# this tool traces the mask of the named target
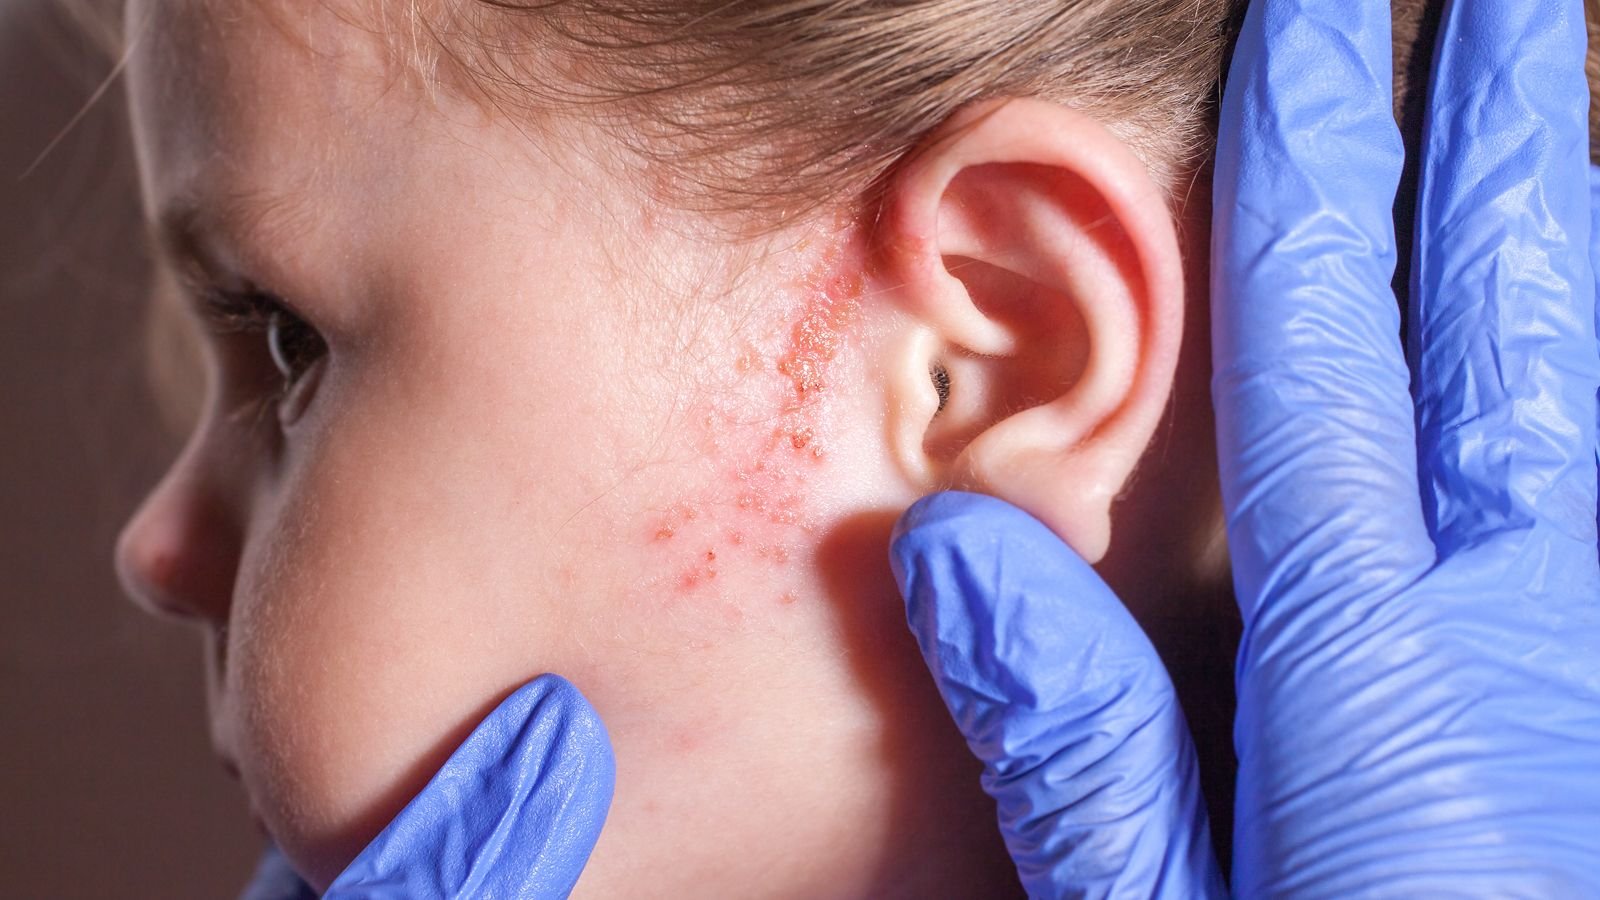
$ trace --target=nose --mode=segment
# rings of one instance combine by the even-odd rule
[[[115,550],[115,567],[125,592],[135,604],[156,615],[221,624],[227,621],[240,544],[239,528],[222,493],[200,472],[191,453],[186,452],[153,490],[120,533]]]

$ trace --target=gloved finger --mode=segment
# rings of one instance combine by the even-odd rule
[[[324,897],[336,900],[387,898],[418,900],[473,897],[566,898],[581,873],[605,820],[614,788],[615,766],[609,738],[595,710],[571,683],[555,675],[542,675],[510,694],[467,738],[422,791],[337,878]]]
[[[1193,745],[1165,669],[1143,632],[1092,568],[1040,522],[1010,504],[982,495],[950,492],[922,499],[900,519],[892,545],[891,559],[921,651],[953,717],[985,769],[982,786],[996,799],[1002,831],[1029,896],[1223,897],[1227,894],[1212,852]]]
[[[1596,392],[1600,385],[1600,360],[1595,337],[1595,282],[1591,263],[1585,23],[1581,0],[1451,1],[1441,26],[1419,189],[1410,352],[1415,368],[1420,465],[1425,505],[1442,556],[1502,529],[1545,523],[1575,539],[1593,545],[1596,502]]]
[[[1316,559],[1323,570],[1341,573],[1341,588],[1360,595],[1411,577],[1434,559],[1418,501],[1412,402],[1399,337],[1398,309],[1390,285],[1396,255],[1391,210],[1404,150],[1391,111],[1391,34],[1389,4],[1372,0],[1267,0],[1251,4],[1238,41],[1222,105],[1214,193],[1212,322],[1219,460],[1239,599],[1248,624],[1266,586],[1307,576],[1293,560]]]

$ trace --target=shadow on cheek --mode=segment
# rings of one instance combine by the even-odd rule
[[[902,853],[923,854],[940,839],[949,840],[953,820],[962,850],[988,859],[998,879],[985,886],[986,896],[1023,896],[994,818],[994,805],[981,789],[982,766],[970,753],[935,686],[906,621],[905,608],[889,564],[889,541],[899,511],[874,511],[850,516],[831,529],[817,546],[816,567],[821,576],[828,603],[836,615],[840,639],[862,691],[878,715],[877,747],[882,763],[888,798],[887,821],[906,823],[892,838]],[[904,873],[884,870],[884,890],[901,883]]]
[[[891,773],[909,773],[901,758],[925,733],[925,717],[947,715],[905,621],[904,606],[889,563],[889,539],[899,514],[888,510],[858,513],[837,523],[816,546],[816,568],[822,579],[826,601],[834,613],[853,673],[883,723],[881,748]],[[905,778],[904,790],[913,790],[913,779]],[[892,794],[900,799],[903,791],[897,788]]]

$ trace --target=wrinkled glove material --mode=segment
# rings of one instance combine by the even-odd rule
[[[1343,0],[1259,0],[1246,15],[1224,100],[1216,171],[1212,278],[1214,377],[1223,494],[1244,634],[1237,663],[1239,780],[1235,832],[1235,887],[1239,896],[1600,896],[1600,565],[1597,561],[1596,430],[1600,359],[1596,343],[1582,3],[1550,0],[1452,1],[1444,13],[1426,122],[1407,341],[1402,349],[1391,277],[1396,257],[1390,211],[1403,153],[1391,111],[1389,4]]]
[[[1152,645],[1123,605],[1087,563],[1037,519],[997,498],[949,491],[922,499],[904,514],[893,537],[891,562],[907,606],[908,620],[953,718],[984,767],[983,786],[997,802],[1000,826],[1025,888],[1032,897],[1223,897],[1227,893],[1214,859],[1191,740],[1165,668]]]
[[[553,675],[543,675],[510,694],[466,739],[426,786],[336,879],[325,896],[334,900],[388,898],[412,900],[554,898],[569,896],[603,827],[614,789],[615,764],[608,736],[597,713],[572,683]]]

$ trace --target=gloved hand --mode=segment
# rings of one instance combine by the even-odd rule
[[[1600,557],[1596,536],[1596,390],[1600,385],[1588,182],[1583,8],[1578,0],[1459,0],[1448,7],[1439,37],[1422,166],[1407,352],[1403,354],[1390,278],[1396,254],[1389,211],[1403,152],[1391,115],[1389,4],[1372,0],[1264,0],[1249,9],[1223,103],[1216,175],[1212,286],[1214,376],[1222,486],[1244,633],[1237,665],[1239,773],[1234,880],[1239,895],[1350,896],[1379,890],[1406,896],[1600,896]]]
[[[331,900],[390,898],[397,900],[451,900],[464,897],[565,898],[583,870],[603,825],[613,794],[615,767],[609,738],[595,711],[573,685],[555,675],[542,675],[510,694],[461,744],[428,784],[333,882],[325,896]],[[284,876],[270,849],[246,897],[255,900],[298,899],[300,886]]]
[[[1224,105],[1215,194],[1213,319],[1219,440],[1236,584],[1246,629],[1238,663],[1240,776],[1234,876],[1239,895],[1346,896],[1355,893],[1588,896],[1600,885],[1600,549],[1596,537],[1596,391],[1600,384],[1586,158],[1583,12],[1576,2],[1457,3],[1449,12],[1440,43],[1421,198],[1408,373],[1390,281],[1395,257],[1390,210],[1403,152],[1391,115],[1389,6],[1369,0],[1268,0],[1250,10]],[[937,495],[914,506],[899,526],[892,558],[923,653],[999,804],[1002,827],[1030,895],[1220,894],[1206,856],[1190,749],[1158,659],[1091,569],[1019,510],[969,495]]]
[[[1001,828],[1025,888],[1032,897],[1086,896],[1203,898],[1227,895],[1212,850],[1193,747],[1167,672],[1140,627],[1090,566],[1037,519],[993,497],[951,491],[922,499],[901,516],[892,542],[891,563],[922,653],[957,724],[985,768],[981,783],[997,802]]]

